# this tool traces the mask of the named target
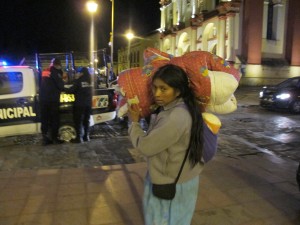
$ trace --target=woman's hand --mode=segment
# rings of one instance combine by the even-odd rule
[[[140,117],[141,113],[141,111],[138,105],[137,104],[133,104],[129,106],[128,109],[128,115],[129,119],[133,122],[139,122]]]

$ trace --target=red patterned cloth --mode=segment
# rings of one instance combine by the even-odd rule
[[[150,76],[146,76],[146,75],[142,73],[142,68],[131,68],[133,69],[126,70],[122,72],[119,75],[118,82],[119,88],[120,86],[120,91],[123,97],[118,103],[118,107],[120,108],[121,107],[128,102],[130,104],[139,104],[139,106],[142,110],[142,115],[145,116],[149,115],[151,112],[150,107],[153,102],[150,85],[151,85],[151,81]]]
[[[211,93],[211,87],[209,75],[209,71],[220,71],[231,74],[238,82],[240,78],[239,72],[236,69],[232,67],[223,59],[219,57],[208,52],[202,51],[195,51],[184,54],[182,57],[175,57],[170,60],[170,63],[179,66],[184,69],[187,73],[189,77],[191,82],[191,86],[197,98],[203,103],[208,103],[210,99]]]
[[[121,89],[121,92],[124,97],[132,103],[138,103],[142,110],[143,116],[147,116],[151,111],[152,105],[154,104],[152,95],[151,94],[151,78],[156,71],[162,66],[169,64],[173,64],[179,66],[187,72],[191,83],[191,87],[199,101],[201,102],[204,107],[210,102],[212,88],[209,70],[210,71],[220,71],[233,76],[235,82],[239,82],[240,78],[240,72],[223,59],[211,53],[204,51],[195,51],[187,53],[180,57],[176,57],[160,51],[154,48],[147,48],[144,52],[144,56],[145,64],[143,68],[135,68],[127,70],[119,74],[119,78],[118,83]],[[215,75],[214,81],[218,79],[218,75],[223,73],[220,73]],[[233,94],[235,90],[227,90]],[[119,104],[120,108],[124,103],[124,101]]]

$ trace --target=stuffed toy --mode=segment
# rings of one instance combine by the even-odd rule
[[[145,117],[149,116],[155,107],[151,91],[151,78],[156,71],[162,66],[168,64],[173,64],[179,66],[188,73],[191,84],[191,86],[199,102],[199,104],[204,111],[221,114],[225,114],[233,112],[237,107],[237,103],[234,94],[239,82],[241,76],[238,70],[229,65],[224,59],[206,51],[195,51],[187,53],[179,57],[174,57],[171,55],[160,51],[154,48],[147,48],[144,52],[144,59],[145,65],[141,68],[134,68],[124,71],[119,74],[118,83],[122,98],[118,103],[118,116],[121,117],[125,115],[127,111],[127,104],[138,104],[142,111],[142,116]]]

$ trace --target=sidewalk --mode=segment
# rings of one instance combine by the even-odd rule
[[[146,169],[146,163],[140,163],[84,169],[21,170],[8,172],[0,172],[0,225],[131,225],[143,225],[142,212],[142,205],[143,179]],[[238,158],[230,158],[218,155],[211,162],[207,164],[201,176],[199,195],[192,225],[300,225],[300,193],[297,188],[295,178],[296,163],[292,161],[286,161],[273,156],[260,154],[258,155],[249,155]]]
[[[53,169],[43,169],[0,171],[0,225],[143,225],[142,201],[143,185],[143,180],[146,170],[146,162],[138,162],[138,163],[96,167],[91,168]],[[229,156],[218,153],[216,157],[206,165],[200,177],[200,186],[196,210],[191,225],[300,225],[300,192],[297,187],[295,178],[297,166],[296,161],[280,158],[270,154],[261,153]],[[238,104],[257,105],[258,88],[242,88],[238,91]],[[95,141],[87,145],[82,145],[82,148],[91,148],[91,145],[100,145]],[[139,156],[133,149],[128,150],[137,160]],[[249,104],[249,94],[252,98]]]

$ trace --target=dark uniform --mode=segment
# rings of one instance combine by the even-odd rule
[[[60,60],[56,59],[53,62],[53,66],[50,67],[50,71],[44,71],[42,74],[42,78],[40,94],[41,121],[41,129],[43,137],[43,144],[46,145],[52,143],[62,143],[58,138],[58,132],[60,120],[59,114],[60,96],[61,90],[62,92],[64,88],[64,84],[62,78],[63,71],[61,69],[61,65]],[[48,137],[48,133],[49,129],[51,132],[50,138]]]
[[[79,78],[75,79],[75,80],[71,88],[64,90],[68,93],[73,93],[75,96],[74,108],[73,115],[75,127],[77,135],[75,140],[71,141],[77,143],[81,143],[84,141],[89,141],[89,134],[90,118],[92,111],[92,90],[91,77],[87,68],[84,67],[77,70],[80,74]]]

